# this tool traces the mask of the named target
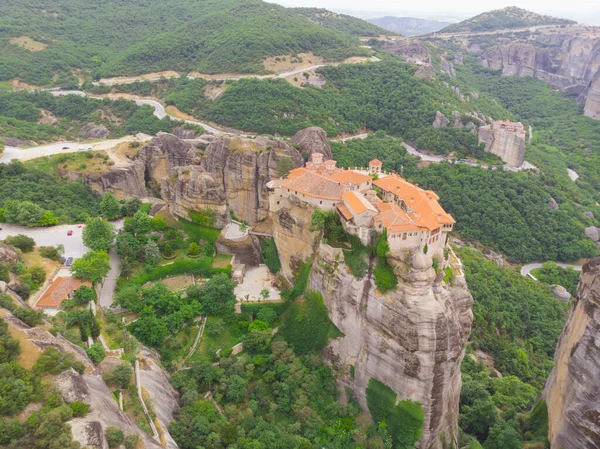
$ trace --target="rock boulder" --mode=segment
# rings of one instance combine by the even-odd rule
[[[105,139],[109,137],[110,133],[108,129],[103,125],[98,125],[94,123],[89,123],[85,125],[80,129],[80,134],[86,139]]]
[[[10,264],[15,263],[19,261],[19,256],[13,247],[2,243],[0,243],[0,263],[6,264]]]
[[[297,146],[305,160],[309,160],[312,153],[319,153],[323,154],[325,160],[333,159],[329,140],[328,140],[326,132],[322,128],[316,127],[310,127],[299,131],[294,135],[291,141],[293,145]]]
[[[442,128],[447,126],[450,124],[450,120],[444,116],[444,114],[437,110],[434,122],[433,121],[432,126],[436,129]]]

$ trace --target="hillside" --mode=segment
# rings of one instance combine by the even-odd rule
[[[439,31],[443,28],[451,25],[451,22],[445,22],[408,17],[402,17],[387,16],[379,18],[371,19],[366,20],[370,23],[389,31],[406,36],[416,36]]]
[[[565,25],[574,24],[574,21],[539,14],[516,7],[509,7],[505,8],[486,12],[456,24],[450,25],[441,30],[443,32],[471,32],[487,31],[510,28],[517,28],[541,25]]]
[[[295,8],[292,10],[308,18],[312,21],[326,28],[359,36],[378,36],[383,34],[387,34],[385,27],[378,26],[372,22],[363,20],[352,16],[333,12],[325,9],[317,8]]]
[[[359,34],[359,19],[351,19],[348,31],[342,26],[321,25],[294,10],[256,0],[207,1],[183,0],[174,5],[156,0],[138,0],[127,2],[116,0],[104,0],[101,7],[96,3],[79,0],[27,0],[17,3],[4,3],[0,5],[0,81],[16,78],[34,85],[51,84],[53,74],[59,74],[64,79],[73,79],[73,70],[80,78],[90,75],[97,79],[104,76],[133,75],[168,70],[187,72],[194,70],[207,73],[235,72],[240,73],[263,73],[262,58],[310,51],[328,60],[340,60],[352,55],[364,54],[366,50],[359,47],[359,40],[351,34]],[[366,29],[374,28],[364,22]]]

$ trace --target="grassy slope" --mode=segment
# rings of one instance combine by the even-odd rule
[[[357,39],[350,34],[355,26],[348,31],[323,27],[293,10],[255,0],[219,0],[164,2],[156,0],[134,0],[126,2],[115,0],[103,0],[102,4],[80,0],[25,0],[0,4],[0,79],[19,78],[34,84],[51,83],[51,72],[69,72],[74,68],[88,68],[98,76],[131,75],[171,69],[183,71],[198,70],[213,73],[232,71],[237,72],[256,72],[262,70],[262,57],[309,51],[330,59],[342,59],[350,55],[364,53]],[[44,51],[33,52],[9,43],[10,38],[26,36],[49,46]]]
[[[539,25],[554,25],[573,24],[573,21],[544,15],[540,15],[517,7],[508,7],[506,8],[486,12],[456,24],[449,25],[440,31],[443,32],[480,31],[486,31],[507,28],[515,28]]]

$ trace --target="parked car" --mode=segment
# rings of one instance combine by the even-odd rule
[[[70,148],[67,146],[62,147],[63,150],[66,150]]]
[[[73,261],[73,257],[68,257],[65,264],[68,268],[69,267],[72,265]]]
[[[73,231],[72,230],[68,230],[67,234],[68,236],[72,236],[73,235]]]

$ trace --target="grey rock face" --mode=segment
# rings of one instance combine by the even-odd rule
[[[323,160],[329,160],[333,158],[329,141],[326,132],[322,128],[316,127],[310,127],[299,131],[294,135],[291,141],[293,145],[297,146],[305,160],[309,160],[312,153],[320,153],[324,156]]]
[[[178,127],[173,130],[173,135],[182,139],[194,139],[196,138],[196,134],[193,130],[189,129],[185,129],[181,127]]]
[[[584,114],[589,117],[600,121],[600,69],[598,72],[590,83],[587,92],[585,104]]]
[[[0,263],[6,264],[10,264],[18,262],[19,258],[18,254],[11,246],[1,243],[0,244]]]
[[[461,385],[460,365],[464,356],[464,348],[470,332],[472,319],[472,300],[463,277],[459,277],[452,286],[445,284],[442,277],[436,276],[430,257],[420,253],[411,258],[409,253],[406,261],[393,261],[399,281],[398,289],[383,295],[377,291],[372,278],[355,279],[337,255],[336,250],[321,243],[314,262],[309,281],[310,288],[322,293],[331,320],[345,336],[330,342],[327,353],[335,365],[343,369],[342,383],[352,388],[363,408],[368,411],[365,394],[370,378],[374,378],[387,385],[397,393],[399,400],[410,399],[423,405],[425,416],[423,434],[418,447],[425,449],[442,449],[442,439],[455,445],[458,432],[458,408]],[[350,374],[350,367],[354,368],[354,379]],[[278,247],[286,243],[277,241]]]
[[[221,234],[216,242],[217,253],[222,254],[235,255],[235,263],[243,264],[249,267],[257,266],[263,262],[262,250],[257,237],[249,234],[245,238],[234,240],[227,239]]]
[[[583,268],[577,294],[557,346],[555,354],[555,366],[546,383],[543,394],[548,406],[549,438],[552,448],[596,449],[600,440],[600,400],[600,385],[597,381],[600,377],[600,258],[595,258],[586,264]]]
[[[425,45],[415,40],[403,39],[397,39],[393,40],[386,40],[382,42],[382,48],[385,50],[393,53],[404,58],[407,63],[420,65],[426,63],[431,63],[430,52],[429,48]]]
[[[479,143],[485,143],[485,151],[496,155],[509,165],[519,167],[523,164],[524,160],[525,144],[525,133],[514,132],[498,124],[499,122],[493,122],[493,124],[480,127],[478,134]]]
[[[446,74],[452,77],[456,77],[456,72],[452,63],[442,58],[440,65],[441,70]]]
[[[554,198],[550,198],[552,199],[547,204],[550,209],[554,210],[558,210],[559,206],[559,205],[555,199]]]
[[[561,301],[566,302],[571,298],[571,294],[562,286],[558,285],[554,285],[552,288],[552,291],[555,297]]]
[[[599,239],[600,228],[593,226],[585,228],[585,235],[593,241],[598,243]]]
[[[416,72],[415,72],[414,76],[419,78],[434,79],[436,72],[434,66],[430,64],[426,63],[421,65],[420,65]]]
[[[109,137],[110,133],[107,128],[103,125],[98,125],[94,123],[89,123],[80,128],[80,133],[84,138],[89,139],[105,139]]]
[[[0,136],[0,140],[4,141],[5,146],[16,147],[29,146],[32,144],[31,143],[25,140],[12,137],[4,137]]]
[[[450,124],[450,120],[444,116],[444,114],[439,111],[437,111],[434,122],[432,124],[433,127],[437,129],[445,127],[449,125]]]
[[[583,214],[585,216],[592,219],[595,219],[595,217],[593,213],[594,212],[588,211],[584,211]]]

